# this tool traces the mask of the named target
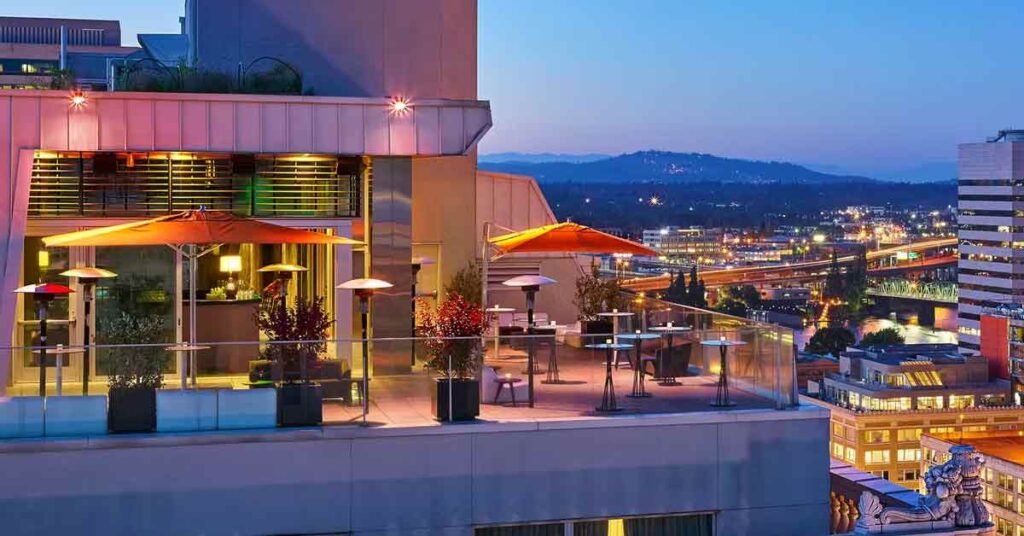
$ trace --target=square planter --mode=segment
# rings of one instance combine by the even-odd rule
[[[74,436],[105,435],[107,431],[107,397],[102,395],[90,396],[57,396],[47,397],[45,401],[44,418],[44,436]]]
[[[222,389],[217,391],[217,429],[224,430],[274,428],[277,424],[277,389],[252,389],[242,390]]]
[[[319,426],[322,422],[323,394],[321,385],[315,383],[298,383],[294,384],[283,384],[278,389],[278,425],[283,426]]]
[[[161,432],[183,432],[213,430],[217,429],[217,392],[212,390],[157,390],[156,395],[156,431]]]
[[[0,438],[12,438],[41,437],[44,433],[44,398],[36,396],[28,396],[26,397],[13,397],[0,402]]]
[[[438,379],[432,393],[432,404],[434,418],[439,421],[472,421],[479,415],[480,403],[480,389],[478,380],[466,379],[458,379],[454,380]],[[449,384],[451,388],[451,419],[449,419]]]
[[[151,432],[156,430],[156,389],[147,389],[113,390],[109,392],[108,425],[109,430],[114,433],[128,433]]]

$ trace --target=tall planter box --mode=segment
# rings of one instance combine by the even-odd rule
[[[108,423],[109,430],[114,433],[151,432],[156,431],[156,389],[130,389],[128,390],[113,390],[109,392]]]
[[[107,396],[98,395],[88,396],[53,396],[45,398],[44,421],[44,435],[48,437],[65,436],[86,436],[105,435],[108,429],[107,414],[108,407]]]
[[[161,432],[191,432],[209,430],[215,430],[217,426],[217,392],[212,390],[157,390],[156,395],[156,431]]]
[[[226,389],[220,389],[217,393],[217,429],[222,430],[261,429],[277,427],[277,389],[244,389],[240,390]]]
[[[438,379],[432,394],[433,417],[439,421],[472,421],[479,415],[480,405],[480,392],[479,381],[472,379]],[[449,392],[451,396],[451,403],[449,406]],[[451,408],[451,418],[449,418],[449,408]]]
[[[278,406],[278,424],[285,427],[292,426],[319,426],[322,422],[323,393],[320,385],[316,383],[296,383],[294,384],[284,384],[279,387],[277,400]]]

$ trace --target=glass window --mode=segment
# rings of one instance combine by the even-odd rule
[[[832,426],[833,431],[833,435],[839,437],[843,437],[845,428],[842,424],[837,423],[833,423]]]
[[[924,396],[920,397],[917,397],[917,409],[942,409],[944,406],[944,401],[942,396]]]
[[[921,460],[921,450],[917,448],[911,449],[899,449],[897,452],[897,460],[900,462],[915,462]]]
[[[864,454],[864,463],[868,464],[890,463],[890,450],[867,450]]]
[[[856,463],[856,449],[850,447],[846,447],[846,461],[850,463]]]
[[[974,395],[949,395],[949,408],[960,408],[971,407],[975,405],[975,399]]]
[[[871,430],[863,432],[863,440],[867,443],[887,443],[890,439],[890,432],[887,430]]]
[[[922,429],[918,428],[911,429],[899,429],[897,432],[897,440],[901,442],[912,441],[919,441],[922,433]]]
[[[844,452],[844,445],[837,443],[833,443],[833,457],[838,459],[842,459]]]
[[[908,482],[917,482],[920,478],[920,473],[918,469],[914,469],[912,470],[903,470],[901,476],[901,480]]]

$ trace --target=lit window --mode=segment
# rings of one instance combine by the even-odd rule
[[[921,435],[922,431],[920,428],[915,428],[913,429],[901,429],[897,431],[897,440],[901,442],[910,441],[916,441],[920,440]]]
[[[921,460],[921,450],[916,448],[910,449],[899,449],[897,452],[897,462],[915,462]]]
[[[837,443],[833,443],[833,457],[837,459],[842,459],[844,452],[844,445]]]
[[[864,464],[871,464],[890,463],[890,450],[869,450],[864,452]]]
[[[864,432],[864,441],[868,443],[887,443],[890,439],[890,432],[887,430],[873,430]]]
[[[39,68],[35,65],[26,63],[21,65],[21,71],[24,73],[37,73]]]
[[[847,446],[846,451],[846,461],[850,463],[856,463],[856,449]]]

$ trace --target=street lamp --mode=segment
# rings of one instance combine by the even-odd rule
[[[416,347],[416,315],[417,291],[417,285],[418,275],[422,267],[426,265],[432,265],[436,263],[434,259],[424,256],[414,257],[411,260],[412,274],[411,297],[412,301],[412,329],[411,333],[413,337],[411,348],[411,365],[415,367]]]
[[[393,287],[391,283],[382,280],[369,278],[357,278],[342,283],[336,288],[354,291],[360,302],[361,331],[362,347],[362,403],[363,407],[362,416],[362,426],[367,424],[366,418],[369,410],[368,384],[369,374],[369,340],[368,325],[369,301],[376,291]]]
[[[91,327],[90,320],[94,286],[100,279],[113,278],[118,275],[111,271],[95,267],[81,267],[64,271],[60,275],[66,277],[75,278],[82,287],[84,304],[83,325],[83,338],[84,342],[82,368],[83,395],[88,395],[89,388],[90,364]]]
[[[66,296],[74,291],[66,286],[52,283],[28,284],[13,291],[13,292],[32,296],[36,304],[37,310],[37,317],[40,323],[39,334],[39,343],[40,347],[39,356],[39,396],[46,397],[46,369],[47,317],[49,302],[60,296]]]
[[[525,275],[512,278],[501,283],[505,286],[518,288],[526,294],[527,315],[528,355],[528,391],[529,407],[534,407],[534,342],[532,336],[534,332],[534,313],[535,297],[540,287],[556,283],[553,279],[538,275]]]

